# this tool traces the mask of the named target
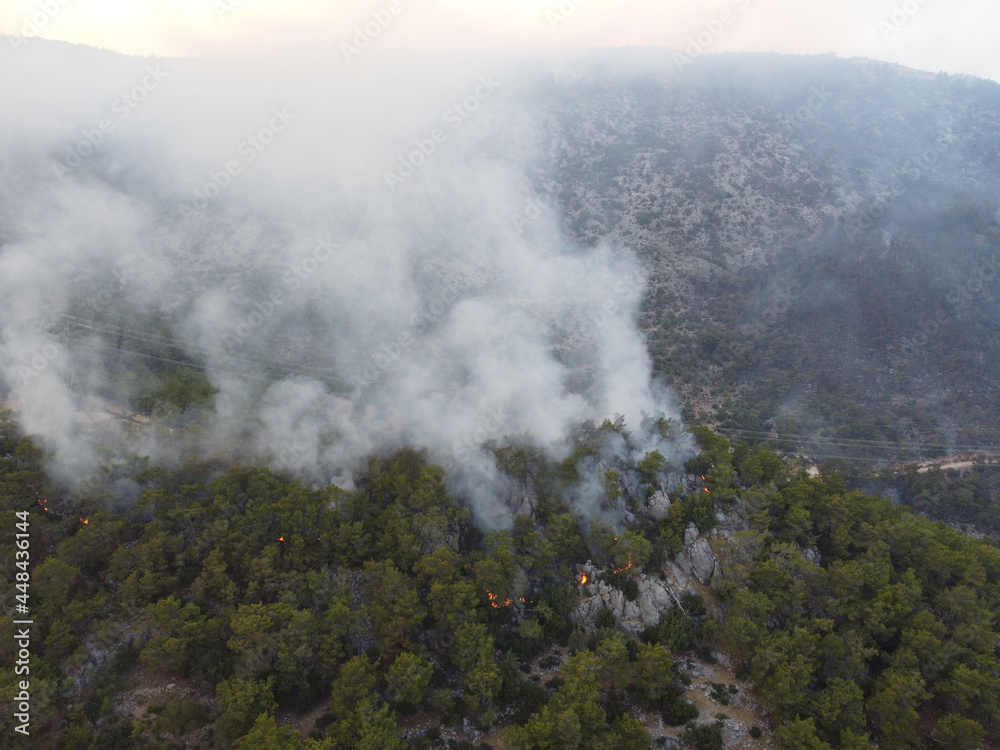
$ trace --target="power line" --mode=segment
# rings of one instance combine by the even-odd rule
[[[1000,446],[945,443],[928,443],[885,441],[818,436],[807,436],[791,433],[781,433],[721,428],[715,430],[721,434],[744,439],[786,440],[805,444],[814,443],[828,447],[857,447],[888,450],[920,451],[925,450],[945,450],[967,452],[1000,452]]]
[[[103,324],[93,321],[85,321],[74,316],[64,315],[70,324],[80,328],[109,336],[120,336],[144,343],[160,346],[167,346],[182,351],[191,351],[206,358],[213,355],[223,357],[226,363],[241,364],[250,367],[259,367],[275,369],[287,374],[311,377],[334,383],[339,387],[351,384],[350,376],[340,368],[319,369],[306,366],[292,366],[283,361],[262,356],[238,357],[218,349],[203,346],[174,337],[139,331],[111,324]],[[168,362],[203,371],[212,370],[268,381],[273,379],[233,370],[222,365],[203,365],[193,362],[141,352],[125,346],[112,346],[99,339],[100,345],[109,349],[120,349],[136,355],[160,361]]]
[[[144,343],[169,347],[183,351],[187,349],[194,349],[196,354],[218,354],[224,356],[227,363],[241,364],[250,367],[258,367],[276,369],[287,375],[296,375],[318,379],[338,388],[350,387],[352,383],[343,371],[333,369],[329,370],[322,370],[306,367],[296,367],[277,360],[264,357],[242,358],[175,338],[137,331],[118,326],[104,325],[91,321],[84,322],[80,319],[65,315],[71,325],[106,335],[118,335]],[[257,375],[245,371],[228,368],[224,364],[210,366],[189,361],[142,352],[130,347],[110,344],[98,336],[97,345],[105,349],[128,352],[133,355],[159,361],[168,362],[201,371],[214,371],[259,380],[263,382],[272,382],[274,378]]]
[[[849,462],[864,463],[894,464],[932,458],[928,454],[932,452],[993,453],[1000,453],[1000,447],[994,446],[888,442],[843,439],[807,438],[786,433],[778,433],[777,439],[783,439],[795,442],[797,446],[790,452],[804,458],[841,460]],[[839,447],[867,449],[879,453],[890,453],[896,451],[908,452],[912,454],[905,458],[900,456],[889,458],[872,455],[860,456],[827,453],[818,451]],[[776,439],[774,434],[760,431],[719,429],[718,432],[739,439]],[[817,450],[809,450],[808,442],[814,442],[817,446]]]

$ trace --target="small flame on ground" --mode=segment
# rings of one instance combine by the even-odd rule
[[[498,609],[502,607],[508,607],[512,604],[512,600],[509,598],[505,598],[501,603],[497,595],[491,592],[487,591],[487,595],[490,601],[491,606],[495,609]]]
[[[632,562],[630,557],[627,564],[624,568],[618,568],[613,570],[611,573],[616,574],[632,568]]]

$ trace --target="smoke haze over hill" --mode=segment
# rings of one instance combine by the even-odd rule
[[[370,455],[407,444],[427,447],[435,460],[463,466],[469,495],[496,497],[497,470],[479,445],[506,435],[527,435],[559,455],[571,427],[621,413],[636,427],[644,414],[677,416],[673,399],[651,380],[650,361],[635,319],[645,288],[645,274],[623,243],[581,246],[562,232],[560,208],[528,178],[538,158],[536,114],[511,98],[535,73],[499,60],[437,61],[344,70],[343,61],[329,58],[194,61],[130,59],[40,43],[0,62],[19,74],[4,77],[4,100],[17,102],[0,133],[3,228],[0,259],[3,380],[19,405],[25,429],[42,437],[66,477],[93,469],[99,446],[126,440],[109,425],[84,428],[72,405],[96,394],[126,404],[143,384],[134,371],[180,364],[203,368],[216,392],[196,424],[201,455],[253,455],[317,481],[348,485]],[[156,456],[167,451],[152,428],[140,431],[139,448]],[[105,72],[98,77],[71,62],[90,55]]]

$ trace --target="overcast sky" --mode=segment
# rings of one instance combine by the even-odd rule
[[[741,51],[772,51],[788,53],[834,53],[843,57],[864,56],[925,70],[972,74],[1000,81],[1000,57],[995,40],[1000,27],[1000,2],[993,0],[664,0],[0,0],[0,30],[7,33],[76,42],[139,55],[203,55],[264,46],[351,43],[357,28],[379,15],[392,19],[370,44],[394,48],[479,49],[488,47],[549,49],[631,45],[684,48],[696,43],[698,52]]]

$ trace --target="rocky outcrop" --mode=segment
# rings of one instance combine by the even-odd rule
[[[692,544],[687,553],[690,559],[694,574],[703,585],[707,585],[710,581],[715,570],[716,562],[715,558],[708,540],[702,538],[697,540]]]
[[[646,628],[658,625],[668,610],[680,604],[680,597],[685,593],[694,589],[688,576],[675,566],[669,563],[662,578],[641,573],[636,579],[638,586],[638,595],[634,601],[629,601],[622,591],[611,587],[602,580],[582,585],[582,593],[587,597],[572,614],[573,619],[587,629],[593,629],[596,617],[604,609],[610,610],[625,632],[636,636]],[[592,575],[593,567],[589,566],[578,566],[592,572],[587,575]]]
[[[661,490],[657,490],[649,499],[647,507],[647,515],[654,520],[661,520],[669,515],[671,504],[668,495]]]
[[[517,487],[507,502],[508,506],[514,515],[525,515],[533,517],[538,510],[539,504],[539,499],[537,493],[534,488],[531,476],[519,482]]]
[[[718,564],[709,541],[692,522],[685,530],[683,548],[671,561],[666,561],[659,576],[642,573],[636,577],[638,593],[634,601],[629,601],[623,592],[597,579],[601,572],[590,563],[576,566],[579,580],[587,580],[581,587],[581,592],[585,598],[573,613],[573,619],[587,629],[593,629],[598,615],[604,608],[611,612],[625,632],[636,635],[646,628],[658,625],[667,611],[675,606],[680,606],[681,597],[686,593],[697,593],[696,580],[703,585],[709,585]]]
[[[704,585],[708,585],[715,571],[717,562],[708,539],[704,538],[693,523],[689,523],[684,533],[684,545],[682,551],[673,557],[675,564],[688,576],[693,576]]]
[[[699,531],[694,523],[688,523],[684,533],[684,546],[689,547],[694,544],[698,537]]]

